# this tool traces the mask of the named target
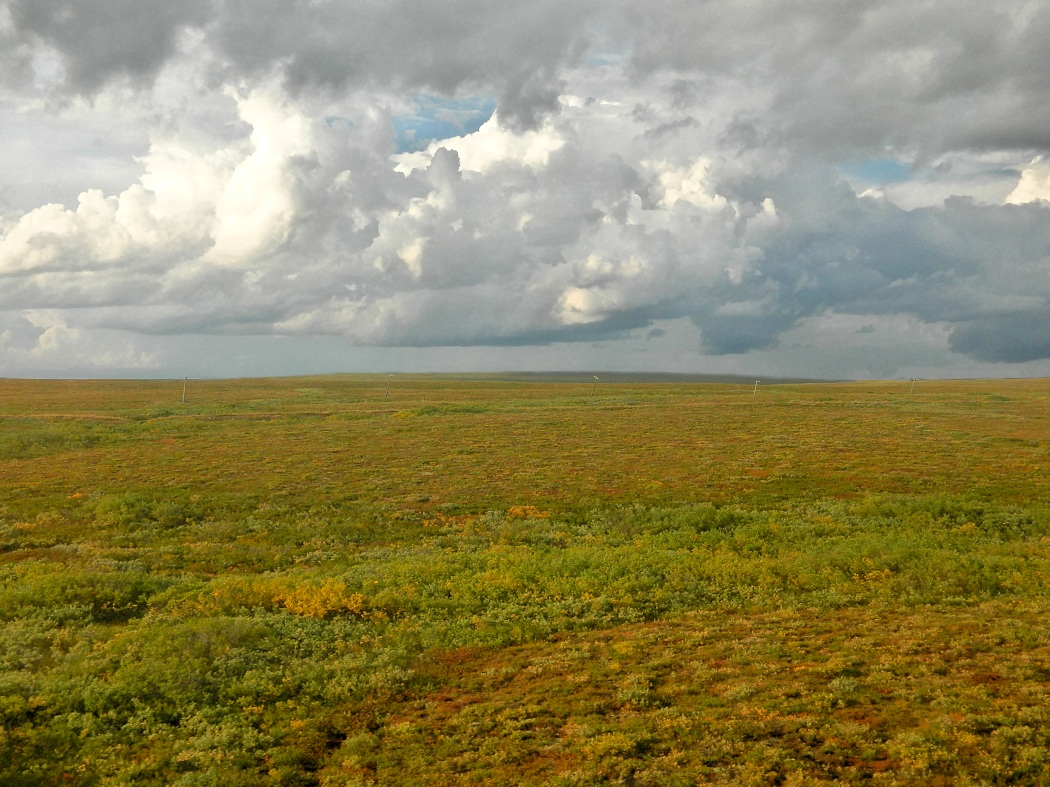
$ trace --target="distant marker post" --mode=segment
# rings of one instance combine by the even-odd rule
[[[755,383],[753,391],[753,395],[757,394],[758,387],[760,382],[760,380],[755,380]]]
[[[592,392],[593,394],[595,390],[598,382],[599,382],[599,377],[595,375],[594,377],[593,375],[594,382],[592,385]]]
[[[184,377],[184,383],[182,391],[181,404],[185,404],[186,400],[186,396],[187,380],[189,379]]]
[[[913,394],[915,385],[915,378],[911,379],[910,394]]]

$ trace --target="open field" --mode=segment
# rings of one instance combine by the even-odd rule
[[[0,381],[0,784],[652,784],[1040,784],[1050,760],[1050,380],[881,382],[760,386],[666,382],[529,381],[478,376],[375,376],[209,381],[184,381]]]

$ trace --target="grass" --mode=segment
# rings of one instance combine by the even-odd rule
[[[7,784],[742,784],[1038,784],[1047,766],[1050,576],[1050,392],[1039,380],[924,382],[783,385],[616,382],[382,375],[219,381],[178,382],[0,380],[0,782]]]

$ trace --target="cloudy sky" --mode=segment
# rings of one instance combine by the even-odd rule
[[[1050,0],[630,0],[0,0],[0,376],[226,376],[348,371],[631,370],[848,378],[1050,376]]]

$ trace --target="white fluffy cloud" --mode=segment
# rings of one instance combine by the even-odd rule
[[[1020,179],[1015,188],[1006,198],[1006,202],[1010,204],[1022,204],[1039,200],[1050,202],[1050,161],[1044,160],[1043,156],[1039,156],[1023,168]]]
[[[263,354],[279,337],[329,347],[327,336],[350,347],[502,348],[520,363],[529,347],[664,347],[659,358],[691,358],[698,368],[751,361],[786,373],[836,376],[961,369],[1000,362],[1005,373],[1042,372],[1050,355],[1050,196],[1043,33],[1050,32],[1048,3],[962,4],[953,11],[892,1],[831,12],[819,3],[733,3],[721,7],[663,0],[643,17],[632,4],[586,2],[413,4],[297,3],[294,16],[283,3],[187,3],[174,10],[152,3],[70,2],[66,13],[35,0],[0,0],[2,103],[18,117],[9,178],[0,186],[0,359],[16,370],[161,370],[198,337],[257,338],[258,374],[268,371]],[[475,115],[492,98],[497,111],[473,130],[417,143],[427,127]],[[413,150],[399,148],[399,118],[414,116]],[[831,351],[845,346],[871,349],[870,364]],[[94,136],[88,149],[67,144],[77,127]],[[100,132],[106,116],[119,125],[110,147]],[[29,203],[50,188],[53,200]],[[668,356],[670,342],[690,345]]]

